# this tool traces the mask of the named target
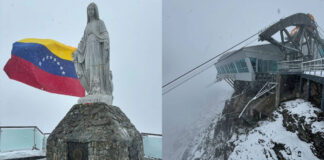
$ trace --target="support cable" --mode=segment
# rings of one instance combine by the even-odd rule
[[[226,53],[234,48],[247,41],[253,37],[259,34],[262,31],[260,31],[256,33],[242,41],[233,46],[219,54],[206,61],[195,67],[191,69],[185,73],[181,75],[174,79],[162,86],[162,89],[166,89],[165,88],[179,80],[192,72],[202,67],[210,62],[214,60],[218,57]],[[208,69],[212,65],[208,66],[205,66],[207,67],[199,71],[195,74],[194,74],[188,78],[184,80],[178,84],[174,85],[176,86],[171,86],[171,88],[166,90],[161,94],[163,95],[167,93],[181,85],[197,75]],[[247,44],[244,47],[249,44],[251,43],[251,42]]]

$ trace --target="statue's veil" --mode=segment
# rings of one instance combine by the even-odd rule
[[[87,8],[87,23],[91,22],[90,21],[90,17],[88,11],[91,6],[93,6],[95,11],[94,16],[95,19],[98,20],[99,20],[99,15],[98,8],[96,4],[92,2],[92,3],[89,4]]]

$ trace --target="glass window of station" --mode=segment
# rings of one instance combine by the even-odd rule
[[[218,73],[221,74],[227,74],[240,73],[244,73],[249,72],[248,66],[247,65],[245,59],[240,59],[240,60],[233,62],[228,63],[221,66],[216,67]],[[269,73],[276,72],[277,70],[277,62],[274,60],[268,60],[258,59],[253,57],[249,57],[252,67],[255,73],[256,72],[265,73]]]

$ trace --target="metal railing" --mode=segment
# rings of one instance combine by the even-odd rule
[[[324,58],[318,58],[320,59],[316,59],[308,61],[303,62],[302,60],[283,61],[277,63],[278,65],[278,72],[284,73],[287,72],[296,72],[301,73],[314,75],[319,76],[324,76]]]
[[[157,136],[161,136],[162,138],[162,134],[148,133],[142,132],[141,135],[144,136],[150,136],[148,135]]]
[[[304,62],[302,62],[302,70],[304,74],[309,74],[313,75],[322,76],[324,74],[323,69],[324,71],[324,58],[319,58],[321,59],[315,59],[310,61]]]
[[[301,72],[302,70],[302,60],[292,60],[290,61],[281,61],[277,63],[278,67],[278,71],[281,72]]]

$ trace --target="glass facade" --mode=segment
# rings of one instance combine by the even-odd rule
[[[229,68],[228,65],[223,66],[225,67],[226,74],[227,73],[231,73]]]
[[[250,57],[250,61],[253,68],[254,72],[256,72],[256,68],[257,64],[256,65],[257,59],[256,58]]]
[[[12,151],[16,150],[20,150],[33,149],[34,145],[34,128],[1,128],[0,137],[0,152]]]
[[[324,57],[324,51],[322,47],[321,46],[319,50],[321,57]]]
[[[39,130],[35,129],[35,147],[40,150],[42,150],[43,144],[44,136]]]
[[[148,135],[147,136],[143,136],[143,142],[144,152],[145,156],[149,157],[158,158],[162,159],[162,137],[158,136],[154,136]]]
[[[240,59],[240,60],[235,62],[234,64],[233,62],[217,67],[216,68],[218,73],[221,74],[227,74],[240,73],[244,73],[249,72],[249,70],[246,62],[245,59]],[[270,72],[276,72],[277,70],[277,62],[274,60],[268,60],[258,59],[253,57],[249,57],[252,67],[254,71],[255,72],[259,72],[263,73]]]
[[[272,60],[267,60],[257,59],[258,63],[258,67],[257,65],[258,69],[257,72],[265,73],[268,72],[276,72],[277,70],[277,65],[276,61]]]
[[[239,73],[248,72],[248,68],[246,63],[245,60],[246,59],[242,59],[234,63],[232,62],[228,64],[223,65],[218,67],[216,67],[218,73],[221,74],[228,74]]]
[[[245,59],[240,59],[240,60],[235,62],[238,69],[239,74],[240,73],[249,72]]]
[[[232,63],[229,64],[229,66],[232,74],[233,73],[237,73],[237,71],[235,65]]]

